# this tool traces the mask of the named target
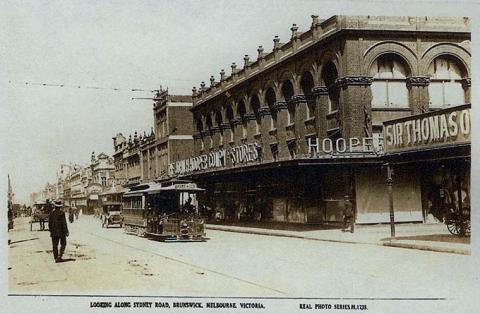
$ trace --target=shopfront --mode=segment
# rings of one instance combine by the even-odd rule
[[[442,221],[449,212],[470,208],[471,134],[471,105],[463,105],[406,118],[384,122],[385,137],[386,161],[392,164],[397,173],[408,167],[416,168],[419,179],[421,194],[422,218],[424,222],[433,222]],[[397,207],[404,200],[402,198],[394,203],[395,217],[397,217]],[[396,176],[394,174],[393,179],[395,187]]]

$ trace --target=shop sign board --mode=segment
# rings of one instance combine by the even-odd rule
[[[374,137],[366,137],[360,138],[356,137],[346,138],[341,137],[334,140],[329,138],[325,138],[321,140],[317,138],[308,138],[307,145],[308,143],[308,151],[310,156],[315,157],[323,155],[331,155],[352,154],[357,153],[370,154],[374,154],[378,155],[383,153],[383,139],[379,136]]]
[[[222,149],[205,154],[174,162],[169,164],[168,172],[170,176],[180,175],[206,170],[222,168],[226,166],[229,160],[233,166],[245,164],[259,160],[260,160],[259,147],[258,143],[253,143],[249,144],[245,144],[229,148]]]
[[[463,144],[471,142],[471,105],[464,105],[428,113],[384,122],[385,146],[385,150],[387,153],[404,151],[409,150],[416,150],[435,147]]]

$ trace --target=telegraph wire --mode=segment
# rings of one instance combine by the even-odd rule
[[[90,86],[62,84],[36,82],[24,81],[26,82],[17,82],[10,80],[7,82],[10,84],[20,85],[33,86],[50,87],[71,88],[82,89],[105,90],[119,91],[140,92],[156,92],[160,90],[154,89],[128,88],[107,87],[101,86]],[[189,88],[179,87],[174,88],[176,89],[185,90],[189,90]]]
[[[37,82],[31,82],[27,81],[23,82],[16,82],[9,80],[9,84],[18,84],[30,86],[54,87],[67,88],[87,89],[104,90],[120,91],[141,92],[155,92],[159,90],[157,89],[151,89],[131,88],[121,88],[113,87],[95,86],[91,86],[60,84],[51,83]]]

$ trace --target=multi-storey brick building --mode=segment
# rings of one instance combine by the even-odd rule
[[[194,142],[194,157],[170,164],[169,175],[191,177],[208,190],[207,199],[211,206],[232,220],[244,216],[257,219],[292,222],[320,222],[341,220],[342,201],[346,194],[353,198],[357,222],[363,223],[388,221],[388,204],[382,155],[383,122],[452,106],[470,103],[470,21],[466,18],[334,16],[324,21],[313,15],[311,28],[302,33],[295,24],[291,28],[291,38],[283,44],[277,36],[273,40],[273,51],[267,52],[259,45],[257,61],[246,55],[242,70],[233,62],[230,77],[222,69],[218,82],[212,75],[208,88],[203,81],[199,89],[193,88]],[[420,221],[426,217],[422,209],[421,174],[416,164],[395,169],[396,221]]]
[[[192,155],[193,151],[193,120],[190,110],[192,106],[192,97],[181,95],[169,95],[167,90],[160,90],[156,95],[154,99],[153,111],[154,117],[154,127],[149,134],[138,135],[136,131],[133,137],[130,135],[128,140],[120,133],[113,138],[114,146],[114,158],[116,178],[123,186],[131,186],[143,182],[165,179],[168,175],[168,164],[177,160],[186,158]]]

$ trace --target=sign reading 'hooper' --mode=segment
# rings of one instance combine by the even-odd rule
[[[385,152],[394,152],[421,148],[459,144],[471,142],[471,110],[470,105],[464,105],[443,110],[395,120],[384,122]]]

